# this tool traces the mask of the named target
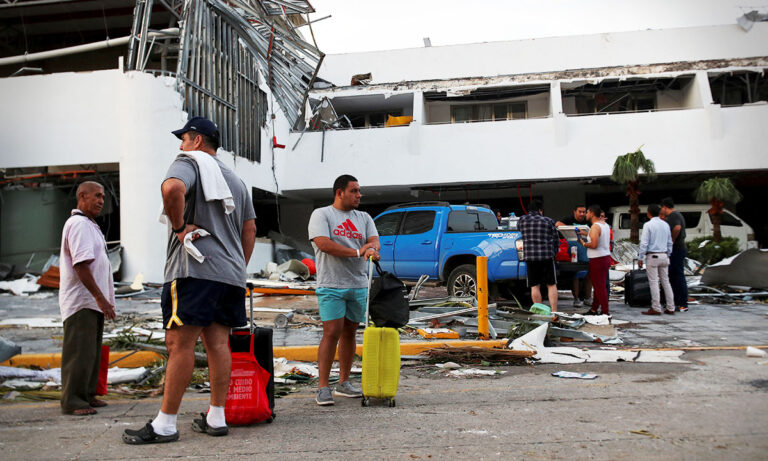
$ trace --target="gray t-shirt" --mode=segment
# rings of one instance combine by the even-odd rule
[[[240,178],[216,157],[214,157],[218,164],[232,194],[235,205],[234,211],[227,215],[220,200],[206,202],[202,186],[198,184],[198,168],[196,162],[189,158],[177,158],[169,168],[165,178],[176,178],[184,182],[186,186],[185,202],[186,206],[184,215],[186,222],[207,230],[211,235],[197,239],[193,244],[206,258],[201,264],[188,254],[172,231],[169,236],[165,272],[165,282],[170,282],[175,279],[190,277],[220,282],[245,288],[246,280],[246,269],[241,240],[243,222],[255,218],[255,211],[246,186]]]
[[[332,241],[343,246],[359,250],[367,241],[369,237],[379,236],[371,217],[368,213],[355,210],[346,212],[331,206],[315,209],[311,215],[308,227],[309,240],[319,237],[327,237]],[[317,276],[317,287],[336,288],[364,288],[368,287],[367,276],[367,266],[363,258],[356,258],[338,257],[323,253],[312,240],[316,258]]]
[[[686,225],[685,220],[682,214],[678,211],[674,211],[666,217],[666,221],[670,227],[671,231],[675,226],[680,225],[681,227],[680,233],[678,235],[674,240],[673,244],[673,248],[680,249],[685,248],[685,243],[686,233],[685,229]]]

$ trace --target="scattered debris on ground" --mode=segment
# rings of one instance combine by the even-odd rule
[[[590,380],[594,380],[599,376],[596,374],[581,373],[565,371],[560,371],[551,373],[552,376],[560,378],[575,379]]]

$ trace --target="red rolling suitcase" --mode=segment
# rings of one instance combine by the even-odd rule
[[[249,421],[241,424],[246,424],[264,421],[270,423],[274,420],[276,415],[274,409],[274,377],[272,329],[254,326],[253,319],[253,284],[247,283],[250,296],[250,323],[248,327],[233,329],[230,335],[230,348],[233,358],[233,368],[227,402],[230,407],[230,394],[234,397],[235,393],[239,392],[237,399],[247,398],[249,391],[260,392],[264,389],[269,411],[251,416]],[[251,386],[251,389],[243,389],[244,385]],[[240,369],[236,372],[235,366]],[[264,370],[262,374],[258,369]],[[229,423],[229,415],[226,419]]]

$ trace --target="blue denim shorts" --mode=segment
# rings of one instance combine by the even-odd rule
[[[365,322],[365,311],[367,292],[368,288],[352,288],[348,289],[320,287],[315,290],[318,301],[319,311],[322,321],[329,321],[342,318],[346,318],[353,322],[361,323]]]

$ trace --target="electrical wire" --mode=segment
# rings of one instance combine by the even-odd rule
[[[276,136],[275,127],[274,98],[272,93],[270,90],[270,102],[271,116],[270,114],[272,129],[272,136],[270,140],[272,170],[273,178],[275,185],[275,191],[274,195],[275,197],[276,215],[278,232],[282,234],[280,215],[279,198],[279,187],[276,172],[275,149],[273,138]]]

